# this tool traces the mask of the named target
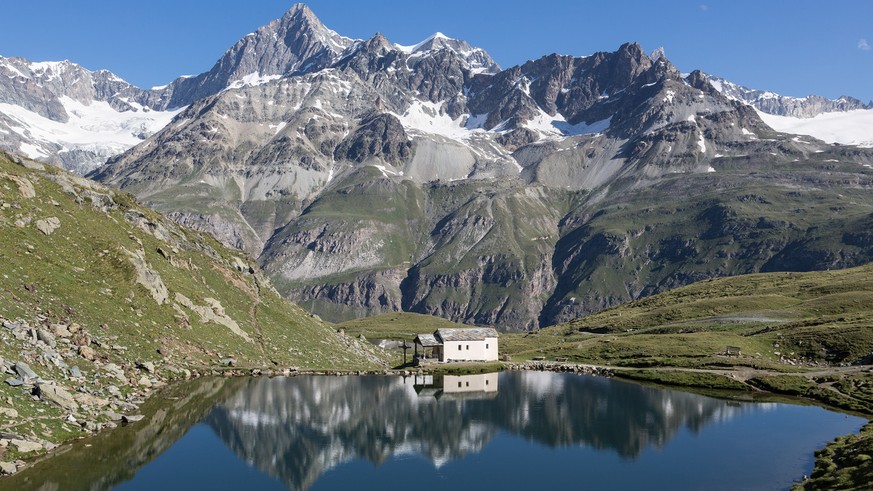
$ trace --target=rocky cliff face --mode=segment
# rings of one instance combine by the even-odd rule
[[[849,245],[870,209],[871,151],[837,147],[772,131],[751,106],[724,92],[724,85],[696,71],[684,77],[661,52],[648,57],[636,43],[586,57],[550,55],[503,71],[481,50],[438,34],[414,46],[397,46],[380,34],[355,42],[328,31],[305,7],[295,7],[284,17],[240,41],[213,70],[194,81],[176,81],[168,91],[208,96],[191,103],[164,129],[91,175],[127,190],[163,212],[258,256],[282,293],[332,320],[399,309],[430,313],[465,322],[524,328],[546,325],[700,279],[761,270],[856,264],[871,257],[869,244]],[[790,261],[800,249],[809,254],[809,261]]]

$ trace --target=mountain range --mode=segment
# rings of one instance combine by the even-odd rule
[[[432,314],[463,322],[526,329],[549,325],[701,279],[761,271],[825,269],[850,266],[873,260],[873,197],[873,151],[865,134],[838,130],[871,119],[870,107],[854,99],[790,98],[748,89],[698,71],[684,74],[659,51],[647,55],[636,42],[585,57],[550,55],[502,70],[483,50],[438,33],[413,47],[394,44],[378,33],[366,40],[352,40],[327,29],[305,5],[295,5],[286,15],[238,41],[208,72],[148,90],[138,89],[107,72],[88,72],[72,63],[40,64],[8,57],[0,63],[0,144],[85,172],[113,154],[88,176],[124,190],[182,224],[210,232],[220,240],[255,255],[281,293],[331,321],[400,309]],[[79,131],[65,139],[40,129],[45,121],[78,124]],[[98,147],[80,133],[93,130],[121,136]],[[113,124],[99,124],[98,110],[113,114]],[[779,132],[804,126],[807,136]]]

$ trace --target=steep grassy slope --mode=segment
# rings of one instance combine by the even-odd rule
[[[278,295],[250,258],[224,247],[209,236],[183,228],[153,211],[137,206],[129,195],[114,191],[50,166],[0,153],[0,331],[0,369],[15,381],[0,384],[0,430],[49,446],[87,429],[95,430],[109,418],[104,411],[131,412],[150,388],[194,370],[220,365],[272,368],[366,369],[382,365],[373,348],[351,338],[337,335],[334,329]],[[62,391],[56,398],[41,388],[51,386]],[[31,389],[41,394],[40,401],[30,397]],[[19,454],[10,446],[7,457]]]

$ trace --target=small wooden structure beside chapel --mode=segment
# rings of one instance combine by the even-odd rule
[[[439,329],[432,334],[418,334],[414,340],[415,356],[421,359],[426,359],[430,357],[437,359],[441,362],[464,361],[498,361],[498,334],[495,328],[473,328]]]

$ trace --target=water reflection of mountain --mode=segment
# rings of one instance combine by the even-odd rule
[[[325,471],[341,463],[362,457],[378,464],[393,455],[418,454],[427,457],[438,466],[451,459],[481,450],[501,429],[548,446],[585,445],[600,449],[612,449],[624,458],[633,458],[648,446],[662,446],[683,426],[696,432],[709,422],[727,419],[748,406],[690,394],[640,386],[602,378],[534,372],[501,373],[498,392],[467,393],[464,397],[431,397],[432,393],[417,391],[414,378],[384,377],[311,377],[252,379],[244,389],[217,407],[205,420],[240,457],[282,480],[292,489],[306,489]]]

